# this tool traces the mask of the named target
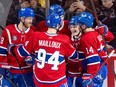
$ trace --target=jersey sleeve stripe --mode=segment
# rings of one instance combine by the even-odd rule
[[[69,58],[74,59],[78,57],[77,51],[75,50],[72,54],[72,55],[67,58]]]
[[[3,47],[0,46],[0,55],[4,55],[3,56],[5,55],[6,57],[7,52],[7,48]]]
[[[22,46],[24,45],[20,45],[18,49],[18,52],[20,56],[28,56],[29,54],[29,52]]]
[[[86,59],[97,56],[100,56],[98,54],[94,54],[94,55],[87,56]]]

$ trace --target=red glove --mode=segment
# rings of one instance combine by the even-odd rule
[[[96,26],[95,30],[101,35],[106,36],[108,32],[109,31],[107,26],[103,24],[98,25],[100,26]]]
[[[93,79],[93,75],[89,74],[83,74],[82,79],[83,79],[82,84],[84,87],[92,87],[94,83],[93,82],[92,77]]]

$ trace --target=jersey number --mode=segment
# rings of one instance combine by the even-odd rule
[[[92,53],[94,53],[94,51],[92,47],[88,48],[90,49],[86,48],[87,54]]]
[[[55,51],[50,57],[50,59],[49,57],[47,63],[50,64],[52,64],[53,65],[51,69],[54,70],[58,70],[59,60],[58,62],[59,56],[59,51]],[[38,52],[38,60],[42,63],[37,63],[37,67],[42,69],[43,67],[44,69],[45,64],[46,60],[45,62],[46,56],[46,50],[42,49],[41,48]]]

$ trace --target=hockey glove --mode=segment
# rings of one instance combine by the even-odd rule
[[[103,75],[97,74],[93,80],[95,83],[100,84],[104,81],[104,78],[101,76]]]
[[[25,60],[26,64],[29,65],[34,65],[35,59],[35,55],[31,54],[32,55],[28,56],[27,57]]]
[[[9,70],[4,68],[0,68],[0,74],[4,76],[8,75],[9,74]]]
[[[106,36],[108,32],[109,31],[107,26],[103,24],[98,25],[100,26],[96,26],[95,30],[101,35]]]
[[[8,45],[8,46],[7,50],[8,48],[8,53],[14,56],[15,56],[14,50],[15,46],[14,44],[12,44]]]
[[[82,79],[83,79],[82,84],[84,87],[88,87],[86,86],[92,87],[93,86],[93,82],[92,77],[94,77],[90,74],[83,74]]]

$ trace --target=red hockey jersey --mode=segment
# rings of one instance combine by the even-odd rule
[[[16,58],[13,58],[15,57],[9,54],[6,53],[8,53],[7,50],[7,46],[10,44],[23,44],[27,43],[27,39],[29,39],[29,37],[33,35],[34,31],[29,28],[27,29],[23,32],[22,32],[18,29],[16,24],[14,25],[10,25],[5,28],[2,34],[0,42],[0,59],[2,63],[3,61],[4,60],[2,59],[7,58],[7,61],[10,66],[11,66],[13,67],[9,70],[13,73],[21,73],[17,63],[16,60]],[[19,57],[17,57],[22,68],[23,73],[26,73],[32,71],[32,66],[28,66],[25,62],[23,58]]]
[[[99,53],[104,50],[104,53],[101,54],[105,56],[106,54],[107,56],[106,50],[104,44],[104,42],[101,35],[97,34],[99,33],[97,32],[93,30],[94,31],[90,31],[82,35],[81,40],[80,38],[79,49],[80,47],[79,52],[78,50],[80,56],[79,57],[80,60],[83,61],[83,66],[85,73],[91,74],[94,75],[96,74],[100,66],[100,63],[104,61],[102,59],[99,55]]]
[[[83,52],[81,53],[81,51],[79,51],[78,49],[81,49],[81,47],[77,45],[79,45],[79,41],[80,41],[80,39],[75,41],[74,39],[71,39],[71,42],[73,46],[77,49],[77,51],[79,51],[79,53],[80,55],[79,56],[81,58],[80,60],[76,60],[75,62],[74,60],[68,60],[68,64],[69,66],[68,66],[68,74],[69,76],[75,77],[75,76],[80,76],[82,73],[81,73],[82,69],[83,69],[81,61],[84,59],[85,56],[84,55],[82,56]],[[100,43],[102,43],[103,46],[104,46],[104,43],[112,41],[114,38],[113,34],[109,30],[107,34],[104,38],[105,39],[105,42],[104,42],[104,40],[103,40]],[[104,60],[107,58],[107,54],[106,53],[105,47],[102,48],[101,50],[98,51],[98,54],[100,56],[100,58],[102,58]],[[107,63],[107,61],[105,61]],[[104,49],[102,50],[102,49]],[[88,37],[89,38],[89,37]],[[83,44],[84,45],[84,44]],[[82,60],[81,60],[82,59]]]
[[[34,80],[35,84],[39,87],[58,87],[62,84],[66,83],[66,67],[65,58],[77,58],[77,53],[74,47],[70,44],[70,40],[68,36],[61,34],[53,34],[51,35],[44,32],[36,32],[32,38],[30,39],[28,44],[24,46],[17,46],[15,49],[16,54],[18,56],[27,56],[31,53],[33,52],[37,55],[36,56],[34,67]],[[16,52],[17,51],[18,49],[18,52]]]

